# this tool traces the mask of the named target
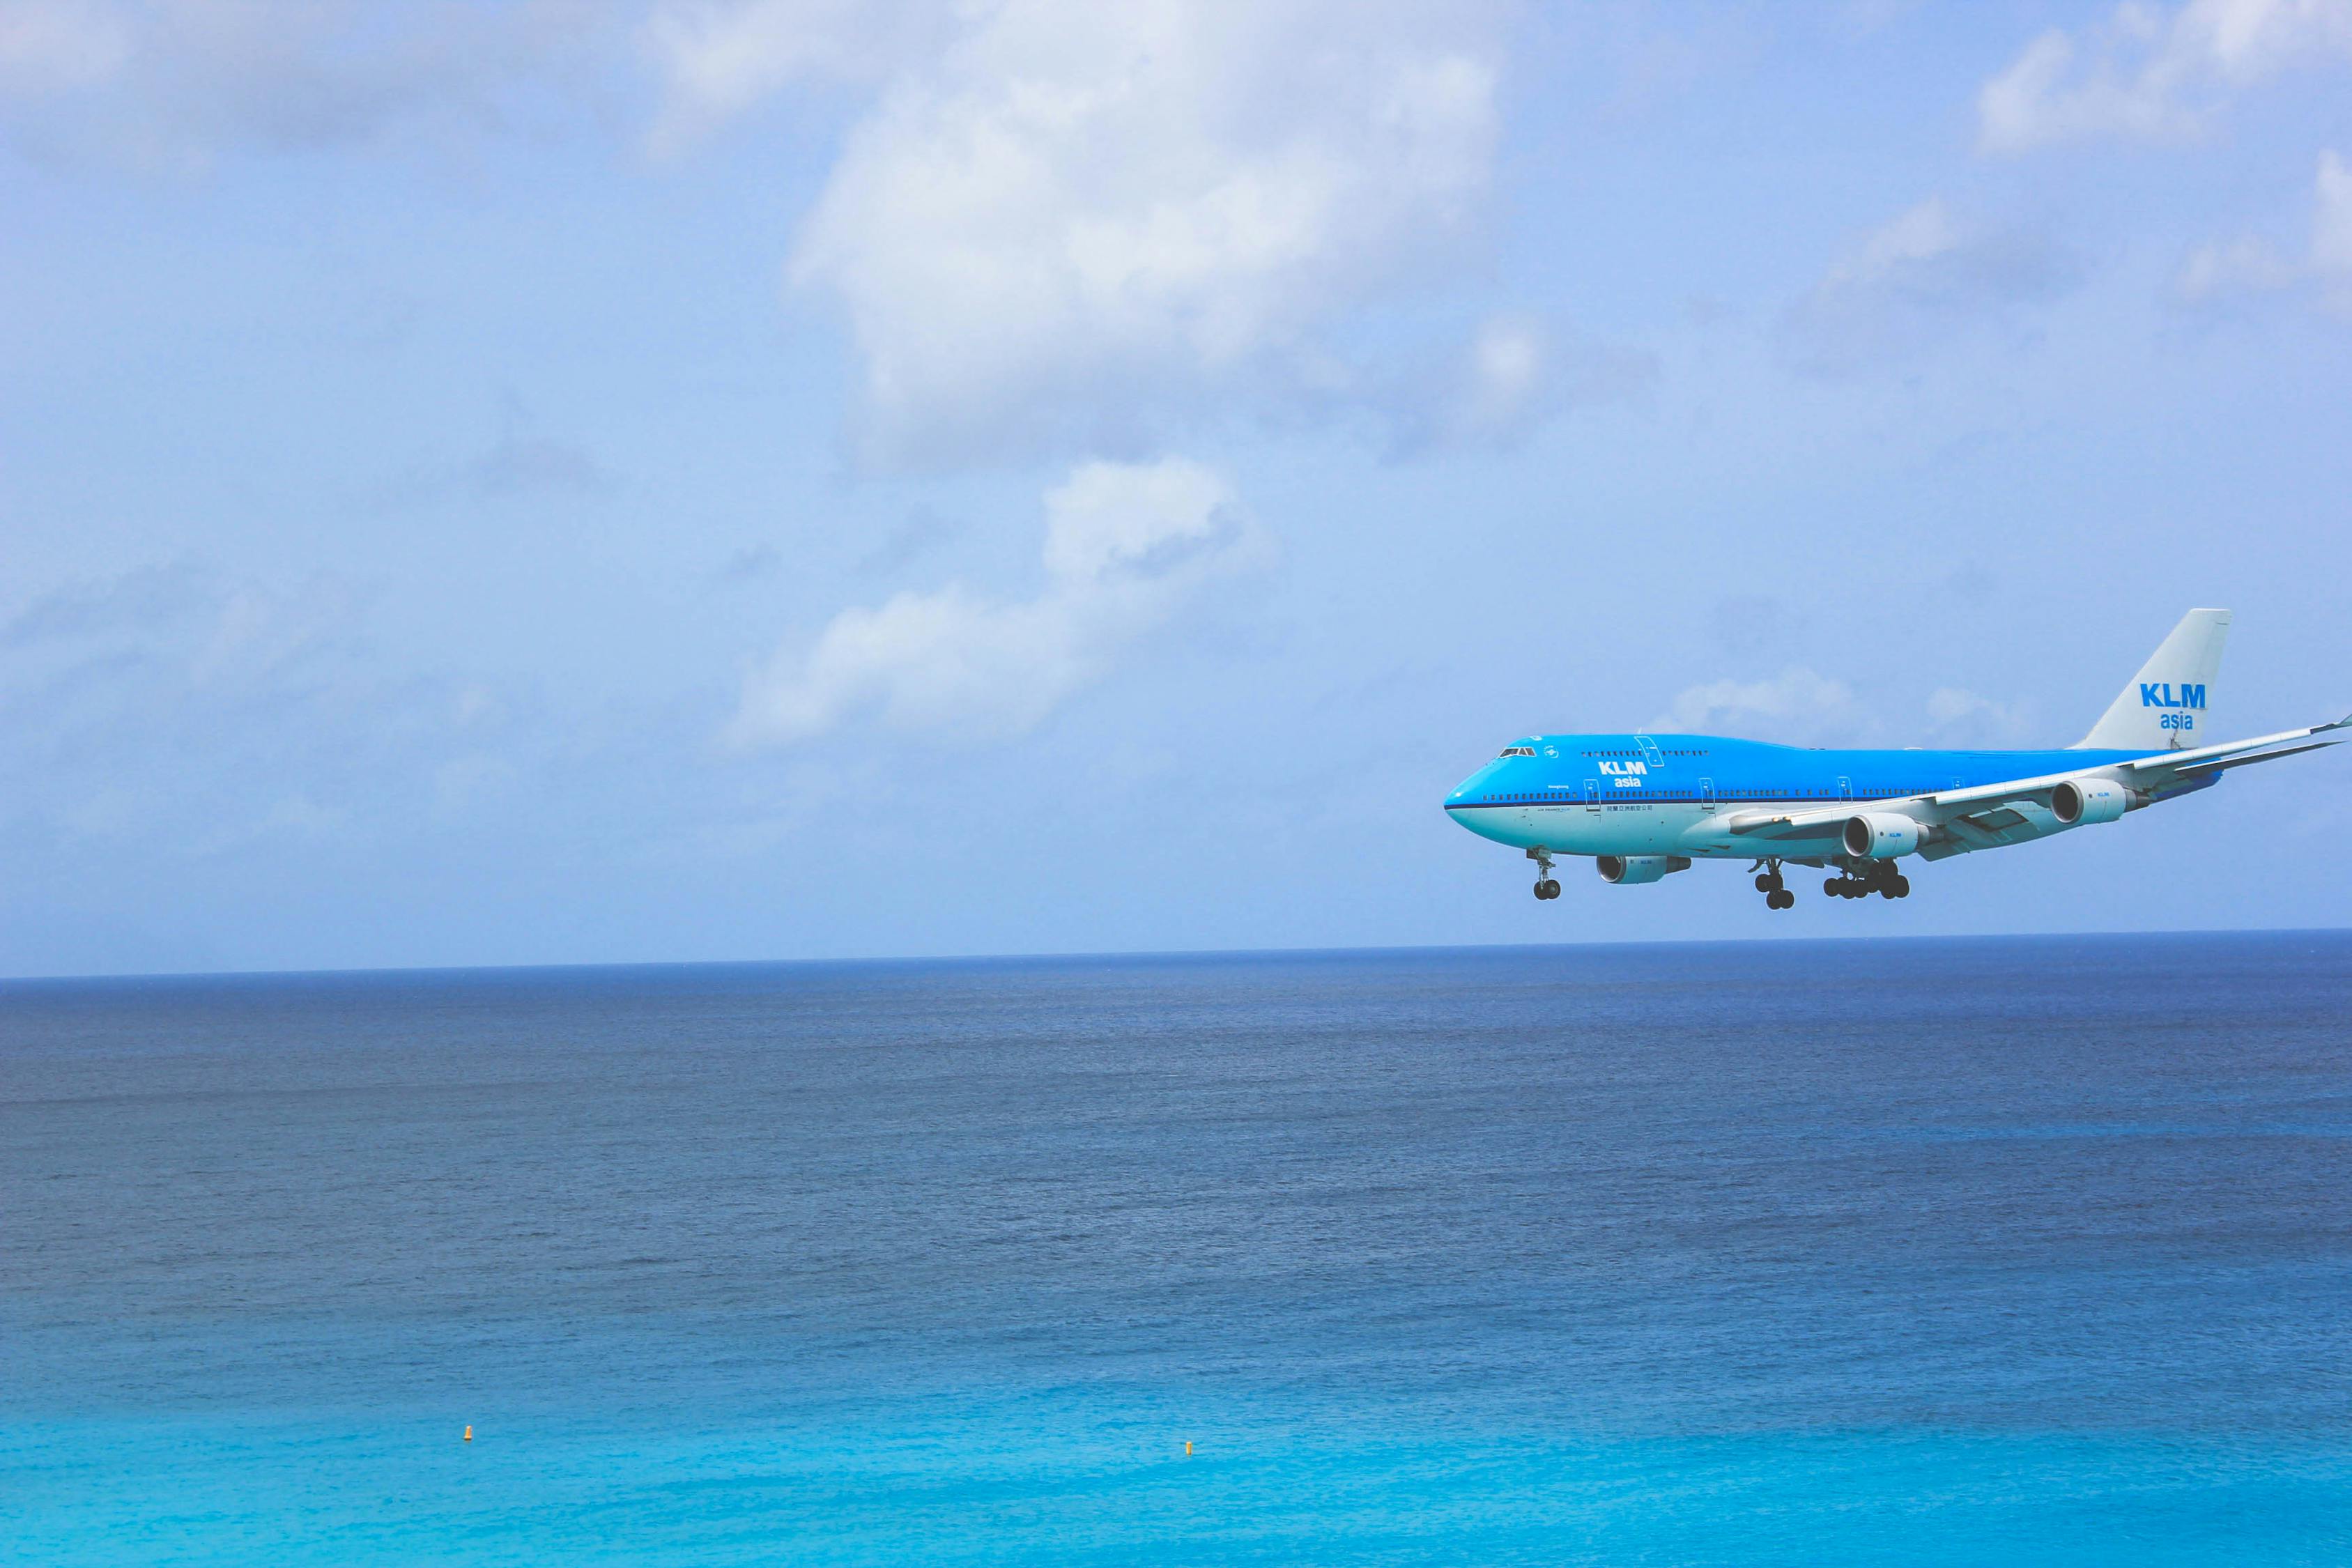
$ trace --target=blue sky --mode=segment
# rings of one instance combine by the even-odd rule
[[[2194,0],[2189,5],[1544,7],[1267,0],[1245,5],[683,0],[388,5],[304,0],[0,0],[0,971],[9,973],[2344,923],[2346,773],[2330,756],[2238,774],[2221,794],[2039,846],[1928,867],[1902,906],[1806,900],[1775,919],[1731,872],[1531,900],[1522,863],[1443,819],[1443,792],[1521,731],[1673,725],[1815,743],[2033,745],[2074,741],[2187,606],[2237,610],[2215,720],[2250,734],[2352,710],[2352,0]]]

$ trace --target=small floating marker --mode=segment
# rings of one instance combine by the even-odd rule
[[[464,1429],[463,1440],[469,1443],[473,1440],[473,1432],[472,1427],[469,1423]]]
[[[1184,1450],[1187,1457],[1192,1457],[1193,1450],[1193,1441],[1187,1439],[1184,1445]]]

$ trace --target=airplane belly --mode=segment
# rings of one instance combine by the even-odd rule
[[[1462,825],[1493,841],[1518,848],[1542,847],[1557,854],[1593,856],[1686,853],[1685,840],[1693,826],[1709,815],[1706,807],[1680,803],[1610,801],[1593,806],[1579,802],[1486,810],[1466,818]]]
[[[1673,804],[1611,800],[1597,806],[1578,805],[1559,810],[1561,837],[1553,840],[1554,846],[1582,854],[1639,855],[1668,853],[1676,847],[1684,831],[1685,812]]]
[[[1481,837],[1510,847],[1525,848],[1551,842],[1549,827],[1541,820],[1547,814],[1543,808],[1530,806],[1504,809],[1488,809],[1462,814],[1461,825]]]

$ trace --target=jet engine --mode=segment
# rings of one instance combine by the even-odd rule
[[[1614,886],[1654,882],[1670,873],[1688,869],[1692,863],[1689,858],[1682,856],[1643,856],[1626,857],[1604,855],[1596,858],[1596,867],[1603,880]]]
[[[1849,856],[1876,859],[1890,859],[1918,851],[1929,829],[1907,816],[1887,813],[1864,813],[1847,819],[1842,836],[1844,849]]]
[[[2106,823],[2118,819],[2130,806],[2130,793],[2123,786],[2108,779],[2086,777],[2064,780],[2055,786],[2052,795],[2052,813],[2062,826]]]

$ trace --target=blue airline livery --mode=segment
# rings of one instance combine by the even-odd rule
[[[1794,905],[1783,871],[1790,864],[1832,871],[1823,891],[1836,897],[1907,897],[1905,857],[1931,860],[2025,842],[2080,826],[2113,822],[2129,812],[2213,786],[2229,769],[2311,751],[2348,737],[2352,719],[2218,745],[2208,742],[2209,699],[2231,619],[2228,610],[2191,609],[2082,741],[2069,749],[2019,752],[1809,749],[1713,736],[1634,733],[1535,735],[1516,741],[1445,799],[1447,815],[1473,833],[1517,848],[1538,864],[1537,898],[1558,898],[1554,856],[1591,856],[1603,880],[1617,885],[1654,882],[1701,859],[1752,860],[1756,886],[1774,910]]]

